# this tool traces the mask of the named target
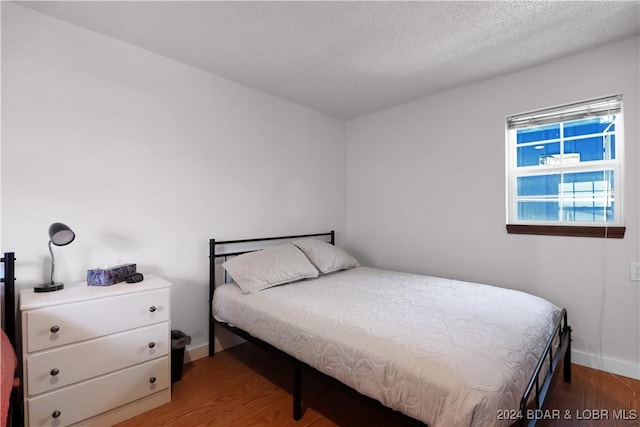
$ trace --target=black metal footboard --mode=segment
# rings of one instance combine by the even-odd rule
[[[571,334],[572,330],[568,323],[567,309],[563,309],[560,317],[551,335],[548,340],[545,348],[539,359],[535,370],[531,377],[523,395],[521,399],[518,416],[520,419],[520,425],[530,427],[535,426],[537,421],[541,418],[543,404],[548,392],[560,359],[563,359],[563,380],[569,384],[571,381]],[[554,351],[554,342],[558,337],[558,344]],[[548,368],[547,372],[541,377],[544,368]]]

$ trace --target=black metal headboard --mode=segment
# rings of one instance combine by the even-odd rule
[[[209,316],[209,356],[213,356],[215,339],[214,327],[215,321],[212,311],[212,307],[213,297],[216,285],[215,278],[215,269],[216,261],[219,257],[225,260],[231,257],[254,251],[259,250],[269,245],[269,243],[274,242],[304,238],[324,238],[329,239],[329,243],[335,245],[335,233],[332,229],[330,232],[310,234],[281,236],[234,240],[218,241],[212,238],[209,242],[210,247],[209,292],[208,308]],[[230,250],[218,253],[217,248],[224,245]],[[241,247],[256,243],[258,247],[253,247],[249,249]],[[233,249],[239,247],[243,249]]]
[[[4,283],[4,308],[3,306],[5,326],[4,327],[5,332],[11,343],[15,349],[16,343],[15,310],[15,254],[12,252],[6,252],[0,261],[4,263],[4,277],[0,279],[0,282]]]

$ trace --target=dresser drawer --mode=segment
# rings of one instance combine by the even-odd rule
[[[170,347],[169,326],[168,321],[158,324],[108,336],[42,352],[27,357],[28,391],[29,397],[48,391],[111,372],[146,361],[167,355]]]
[[[92,300],[26,311],[26,324],[22,326],[27,328],[27,351],[32,352],[98,337],[135,328],[169,320],[170,313],[169,300],[169,289],[160,289],[146,292],[138,292],[126,295],[92,299]]]
[[[168,356],[126,369],[33,398],[27,401],[28,408],[29,426],[40,426],[63,427],[79,422],[133,401],[153,394],[168,388],[170,384],[169,371],[169,359]]]

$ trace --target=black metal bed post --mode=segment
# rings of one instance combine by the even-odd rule
[[[564,356],[563,365],[563,380],[567,383],[571,383],[572,378],[571,365],[572,361],[571,354],[572,328],[568,324],[568,319],[566,310],[564,316],[565,330],[566,328],[567,336],[566,334],[567,344],[566,351]]]
[[[209,357],[213,357],[215,353],[215,333],[214,324],[215,326],[212,310],[213,297],[215,289],[215,263],[216,259],[215,254],[215,239],[210,239],[209,246],[210,252],[209,259],[210,257],[209,268],[209,298],[208,302],[209,322]]]
[[[293,394],[293,419],[298,422],[302,417],[302,382],[301,367],[300,363],[294,362],[294,371]]]
[[[4,283],[4,297],[5,299],[3,308],[5,317],[5,332],[11,344],[15,349],[17,348],[16,323],[15,276],[15,252],[5,252],[0,261],[4,263],[4,277],[0,279],[0,282]],[[19,395],[20,387],[14,387],[11,390],[7,425],[18,427],[24,424],[21,400]],[[18,369],[20,370],[21,362],[22,361],[18,360]]]
[[[1,260],[4,264],[4,277],[0,281],[5,284],[4,290],[5,294],[5,311],[5,331],[12,345],[16,348],[15,306],[15,252],[6,252]],[[6,310],[7,306],[11,309]]]
[[[331,245],[335,245],[335,232],[336,231],[332,230],[330,232],[330,241]]]

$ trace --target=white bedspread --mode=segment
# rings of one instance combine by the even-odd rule
[[[350,270],[268,289],[255,294],[245,295],[233,284],[222,285],[215,291],[213,312],[216,319],[230,323],[269,343],[387,406],[435,427],[510,425],[514,420],[497,420],[498,411],[518,408],[522,393],[560,313],[559,309],[545,300],[525,293],[495,287],[438,278],[359,267]]]

